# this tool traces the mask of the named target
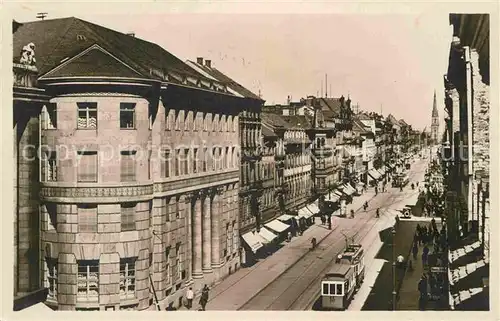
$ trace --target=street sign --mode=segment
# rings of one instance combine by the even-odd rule
[[[431,272],[434,273],[447,273],[447,268],[445,267],[431,267]]]

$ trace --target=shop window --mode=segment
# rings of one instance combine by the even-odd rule
[[[98,302],[99,294],[99,260],[77,260],[78,267],[77,286],[77,302]]]

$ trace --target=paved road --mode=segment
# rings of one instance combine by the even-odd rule
[[[389,213],[379,219],[375,219],[375,208],[392,208],[403,202],[412,193],[411,189],[405,189],[402,193],[397,189],[390,189],[385,193],[380,193],[370,201],[370,208],[366,213],[361,209],[357,209],[355,219],[334,217],[334,225],[339,227],[333,233],[328,236],[317,249],[304,256],[301,260],[270,283],[239,308],[239,310],[302,310],[310,308],[319,294],[319,286],[322,275],[329,269],[338,253],[342,251],[345,245],[345,234],[349,238],[355,237],[353,241],[368,245],[375,241],[382,226],[391,226],[394,219]],[[417,160],[412,166],[409,175],[412,181],[419,180],[425,170],[425,160]]]

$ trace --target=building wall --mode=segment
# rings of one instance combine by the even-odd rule
[[[14,101],[14,108],[15,121],[14,128],[14,168],[15,172],[14,199],[14,295],[21,295],[40,289],[40,270],[39,255],[40,251],[39,236],[39,201],[38,196],[40,187],[38,182],[39,172],[39,162],[37,156],[37,152],[39,145],[39,126],[38,115],[42,104],[26,101]]]

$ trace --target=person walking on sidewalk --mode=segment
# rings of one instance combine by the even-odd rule
[[[186,296],[187,304],[186,306],[189,311],[192,307],[192,305],[194,297],[194,293],[192,289],[192,287],[190,287],[186,292]]]
[[[208,304],[209,294],[209,289],[207,285],[205,284],[202,290],[201,296],[199,302],[199,303],[201,306],[201,310],[204,311],[205,311],[206,307],[207,302]]]
[[[423,249],[422,258],[422,262],[424,267],[426,267],[428,262],[428,259],[429,249],[427,245],[425,245]]]
[[[413,244],[413,248],[412,251],[414,260],[418,259],[417,258],[418,252],[418,242],[416,239]]]

